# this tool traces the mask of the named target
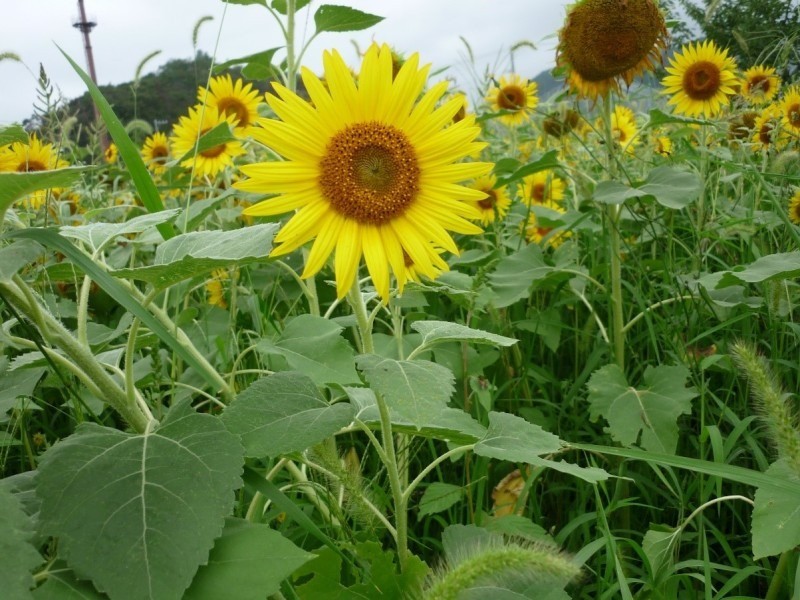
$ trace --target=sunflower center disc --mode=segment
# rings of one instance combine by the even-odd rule
[[[531,199],[539,203],[544,203],[545,195],[545,184],[541,183],[537,183],[532,186],[531,195]]]
[[[19,165],[17,169],[18,172],[28,172],[43,171],[48,169],[41,161],[31,160]]]
[[[485,190],[488,195],[487,197],[479,201],[478,202],[479,207],[484,210],[488,210],[492,209],[496,203],[497,199],[497,195],[494,189]]]
[[[765,94],[769,91],[769,87],[770,87],[768,78],[758,75],[753,77],[750,81],[750,88],[752,92]]]
[[[789,106],[786,112],[790,125],[794,128],[800,128],[800,104],[794,104]]]
[[[524,90],[517,86],[509,85],[502,88],[498,97],[498,105],[503,109],[517,111],[525,107],[525,94]]]
[[[225,115],[232,116],[237,120],[237,125],[240,127],[246,127],[249,123],[249,113],[246,106],[244,106],[241,102],[234,98],[223,98],[218,101],[217,107],[220,113],[224,113]]]
[[[162,146],[157,146],[152,149],[151,155],[152,154],[153,159],[159,159],[164,158],[168,156],[168,152],[166,148]]]
[[[693,100],[706,100],[711,98],[719,91],[721,79],[720,69],[714,64],[708,61],[700,61],[693,64],[687,68],[683,78],[683,87],[686,94]]]
[[[222,154],[225,150],[225,144],[221,144],[207,149],[199,153],[199,154],[205,158],[213,159]],[[209,128],[201,130],[200,135],[205,135],[210,129]]]
[[[323,193],[337,212],[358,222],[377,225],[385,223],[402,214],[413,202],[419,189],[420,172],[415,151],[405,134],[392,126],[374,122],[352,124],[333,136],[320,163],[321,170],[320,183]]]

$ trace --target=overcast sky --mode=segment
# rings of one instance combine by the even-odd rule
[[[529,78],[553,66],[557,31],[561,27],[569,0],[418,0],[327,0],[327,3],[345,5],[385,17],[377,26],[362,32],[324,33],[314,41],[303,62],[306,66],[320,72],[322,50],[337,47],[351,65],[359,64],[351,39],[364,48],[372,40],[389,43],[403,53],[419,52],[423,61],[433,63],[433,71],[442,68],[463,87],[469,89],[471,78],[462,36],[472,47],[479,73],[487,68],[498,76],[510,70],[509,48],[524,39],[536,45],[536,51],[524,46],[514,53],[515,71]],[[151,72],[170,59],[192,57],[192,30],[203,16],[214,17],[199,28],[198,49],[213,55],[219,35],[216,57],[219,62],[283,45],[275,20],[259,5],[227,5],[221,0],[84,0],[88,17],[98,23],[91,35],[99,84],[130,82],[141,59],[157,49],[162,53],[146,64],[145,72]],[[85,69],[86,63],[81,34],[73,26],[78,14],[78,0],[4,0],[5,8],[0,26],[0,51],[19,54],[26,66],[10,60],[0,61],[0,124],[20,122],[31,115],[40,62],[63,97],[69,100],[85,92],[85,87],[55,46],[59,46]],[[298,36],[310,36],[314,32],[313,11],[323,2],[316,0],[299,14]]]

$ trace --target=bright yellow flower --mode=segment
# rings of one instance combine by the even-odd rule
[[[111,143],[105,151],[104,154],[104,159],[106,163],[111,164],[116,163],[118,156],[118,149],[115,143]]]
[[[765,108],[761,114],[756,117],[754,127],[752,142],[752,147],[753,151],[757,152],[771,148],[779,149],[786,145],[787,137],[781,128],[781,119],[782,113],[780,107],[773,103]]]
[[[780,108],[784,125],[795,134],[800,133],[800,84],[791,87],[786,91],[780,103]]]
[[[522,195],[522,200],[525,204],[554,205],[561,203],[564,197],[564,193],[566,186],[564,180],[556,176],[552,170],[543,170],[523,178]]]
[[[505,185],[495,189],[496,177],[492,175],[488,175],[477,179],[469,187],[486,193],[486,197],[473,203],[480,212],[482,225],[485,227],[496,220],[502,220],[507,214],[511,201]]]
[[[298,210],[276,235],[273,256],[288,254],[314,238],[302,276],[309,277],[320,271],[335,248],[334,270],[339,298],[348,292],[356,276],[362,255],[377,291],[385,299],[389,294],[391,269],[401,289],[408,276],[403,252],[411,258],[416,271],[432,279],[437,275],[438,254],[431,244],[457,254],[459,249],[449,233],[476,234],[482,230],[468,220],[481,218],[471,202],[484,198],[486,194],[458,184],[488,173],[492,163],[457,162],[485,145],[474,141],[481,131],[472,117],[451,123],[462,102],[456,98],[436,106],[447,89],[444,81],[423,92],[430,66],[420,67],[417,53],[407,59],[393,79],[390,47],[372,45],[364,56],[357,84],[337,50],[324,53],[323,61],[328,90],[310,70],[304,68],[301,77],[311,99],[309,103],[279,84],[273,84],[278,96],[269,95],[267,101],[280,119],[260,119],[251,136],[288,160],[246,165],[240,170],[250,178],[233,184],[241,190],[277,195],[243,211],[245,215],[266,216]]]
[[[225,297],[225,282],[231,277],[226,269],[214,269],[211,274],[213,278],[206,282],[207,301],[209,305],[218,307],[224,309],[228,307]]]
[[[728,50],[719,50],[713,41],[708,40],[701,43],[693,43],[686,45],[672,57],[666,71],[670,74],[661,81],[664,88],[663,93],[671,95],[668,103],[674,106],[677,113],[689,116],[713,117],[719,114],[724,106],[730,103],[729,97],[735,94],[737,85],[736,64],[733,58],[728,56]]]
[[[800,189],[797,189],[791,199],[789,203],[788,214],[790,220],[797,225],[800,225]]]
[[[166,170],[165,164],[170,158],[169,148],[166,135],[162,132],[157,132],[145,139],[143,147],[141,151],[142,157],[146,165],[152,172],[157,174],[162,173]]]
[[[543,245],[548,245],[554,248],[558,248],[567,238],[571,236],[571,232],[567,230],[556,228],[551,225],[545,225],[543,220],[538,219],[534,211],[531,211],[525,226],[525,236],[528,242]],[[560,214],[564,214],[566,210],[551,202],[544,205],[548,208]]]
[[[621,105],[616,105],[611,116],[611,132],[614,139],[621,149],[632,154],[635,150],[636,137],[638,132],[633,111],[629,108]],[[602,119],[598,119],[595,126],[598,130],[602,131],[605,126]]]
[[[671,156],[672,152],[672,148],[673,144],[670,138],[666,136],[659,136],[655,138],[654,145],[654,149],[656,153],[662,156],[666,157]]]
[[[32,172],[59,169],[69,166],[67,162],[59,158],[52,144],[43,144],[35,134],[30,136],[28,143],[16,142],[4,147],[0,152],[0,171],[27,172]],[[32,210],[37,210],[45,203],[47,196],[47,190],[38,190],[25,198],[24,203]],[[61,188],[52,188],[52,193],[56,195],[61,192]]]
[[[229,141],[202,151],[195,155],[193,153],[199,138],[204,134],[226,121],[233,127],[234,117],[230,115],[220,114],[215,107],[199,105],[189,109],[189,116],[182,116],[178,124],[174,127],[170,142],[172,155],[178,159],[189,153],[193,154],[181,162],[181,166],[188,168],[194,167],[196,176],[207,176],[213,178],[224,169],[233,164],[233,158],[245,153],[240,141]]]
[[[222,114],[233,117],[232,122],[238,133],[244,133],[248,127],[253,125],[258,117],[259,92],[250,83],[244,84],[240,78],[233,81],[230,73],[223,76],[214,77],[210,80],[208,88],[200,87],[198,91],[198,102],[215,108]]]
[[[485,99],[490,103],[492,110],[507,112],[503,116],[499,117],[500,121],[509,126],[519,125],[529,120],[531,113],[536,107],[538,103],[537,86],[535,82],[526,80],[516,74],[501,76],[498,85],[492,85]]]
[[[755,104],[762,104],[771,101],[777,93],[780,86],[780,78],[776,73],[776,69],[772,67],[766,67],[762,65],[757,65],[748,69],[744,72],[741,92],[743,97]]]

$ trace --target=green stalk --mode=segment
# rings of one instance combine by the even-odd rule
[[[781,554],[780,558],[764,600],[777,600],[782,597],[781,592],[785,577],[788,570],[792,551],[788,551]]]

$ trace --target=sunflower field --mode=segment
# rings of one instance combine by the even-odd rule
[[[471,599],[800,599],[800,433],[796,392],[800,383],[800,287],[800,88],[777,61],[741,68],[731,52],[706,39],[674,44],[659,0],[578,0],[567,8],[554,60],[559,89],[547,98],[524,73],[477,71],[478,93],[460,89],[413,51],[375,42],[352,59],[348,42],[324,52],[320,73],[302,65],[309,43],[318,33],[368,30],[382,18],[350,7],[293,0],[255,1],[282,25],[284,45],[220,65],[240,68],[235,75],[212,68],[184,115],[158,132],[120,121],[93,81],[71,57],[63,55],[86,84],[100,118],[86,142],[53,105],[30,131],[18,125],[0,128],[0,597],[13,599],[160,600]],[[313,21],[314,35],[301,45],[295,32],[297,18]],[[253,84],[269,79],[270,91],[262,95]]]

